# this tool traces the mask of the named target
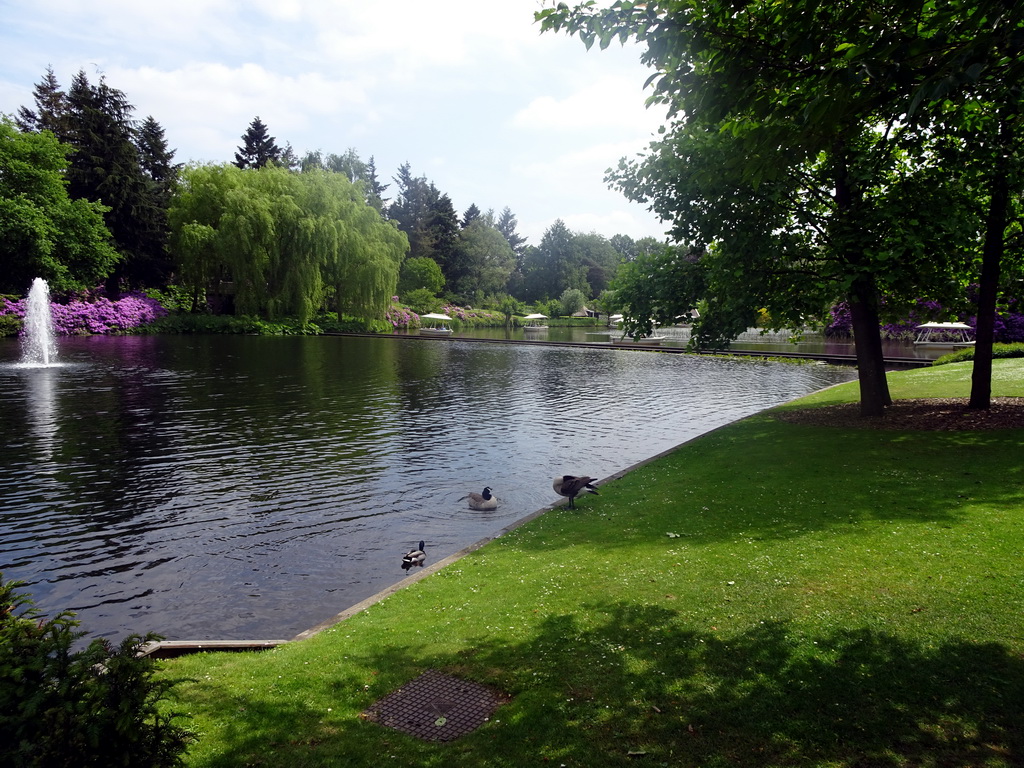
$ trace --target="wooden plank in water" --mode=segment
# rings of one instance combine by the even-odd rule
[[[176,640],[174,641],[162,641],[147,643],[143,648],[140,655],[156,658],[171,658],[187,654],[203,652],[232,652],[268,650],[287,643],[287,640]]]

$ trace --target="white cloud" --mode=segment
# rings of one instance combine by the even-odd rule
[[[365,158],[375,155],[380,179],[387,184],[401,162],[410,161],[414,173],[427,175],[461,212],[473,202],[483,209],[510,206],[534,241],[559,216],[576,229],[644,236],[662,227],[649,214],[605,187],[604,169],[644,149],[660,122],[656,111],[644,109],[643,83],[649,73],[639,64],[636,48],[587,51],[577,38],[540,33],[532,14],[543,5],[537,0],[393,0],[385,4],[351,0],[254,0],[246,4],[224,0],[180,0],[174,4],[128,0],[50,0],[7,0],[0,42],[6,52],[0,63],[0,112],[31,104],[31,90],[50,63],[65,86],[80,67],[93,79],[101,73],[136,106],[138,116],[154,115],[181,161],[229,162],[251,119],[259,114],[280,144],[289,143],[299,152],[316,149],[340,153],[351,147]]]

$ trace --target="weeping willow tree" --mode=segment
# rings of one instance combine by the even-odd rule
[[[276,166],[243,170],[228,164],[191,166],[185,171],[171,210],[172,242],[178,261],[182,281],[197,297],[217,279],[230,280],[235,286],[235,312],[277,318],[290,315],[306,323],[332,295],[335,310],[371,319],[382,318],[397,285],[399,267],[408,249],[407,238],[365,203],[361,190],[341,174],[319,170],[298,174]]]

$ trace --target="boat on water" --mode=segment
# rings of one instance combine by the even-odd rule
[[[975,341],[971,337],[974,329],[967,324],[956,322],[929,322],[917,326],[917,336],[914,342],[915,346],[955,349],[970,347],[975,345]]]
[[[421,325],[419,332],[421,335],[442,336],[452,335],[453,331],[451,327],[445,325],[446,320],[451,322],[452,318],[444,314],[436,313],[430,313],[419,316],[421,321],[430,321],[426,324]]]
[[[666,337],[662,336],[655,336],[651,336],[634,338],[624,336],[616,339],[612,339],[612,345],[629,346],[659,346]]]
[[[524,316],[523,320],[525,321],[523,328],[525,333],[534,333],[549,330],[548,325],[541,323],[540,321],[547,319],[547,316],[539,313],[536,313]]]

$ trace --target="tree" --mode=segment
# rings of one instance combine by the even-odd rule
[[[374,156],[371,155],[366,165],[364,180],[366,184],[366,202],[383,215],[387,201],[383,196],[384,193],[390,185],[380,183],[377,174]]]
[[[559,298],[561,315],[566,316],[571,316],[583,309],[585,305],[586,298],[583,292],[575,288],[569,288],[562,292]]]
[[[398,286],[399,295],[403,295],[411,290],[424,289],[436,296],[444,288],[445,278],[438,264],[432,259],[424,257],[406,259],[401,268]]]
[[[882,203],[897,184],[927,192],[919,178],[943,181],[930,165],[920,175],[902,160],[907,152],[917,161],[927,158],[932,137],[904,119],[912,105],[906,82],[914,72],[901,48],[937,30],[928,26],[930,10],[901,2],[806,6],[765,0],[747,3],[617,2],[605,10],[586,4],[570,10],[564,6],[537,13],[546,29],[566,29],[579,34],[587,45],[634,37],[647,46],[643,61],[654,67],[652,101],[669,107],[670,121],[663,140],[652,143],[652,154],[642,163],[623,162],[610,179],[632,199],[650,201],[661,217],[674,223],[673,234],[698,249],[711,245],[706,256],[759,289],[735,291],[722,305],[733,321],[755,309],[754,301],[773,299],[777,317],[796,322],[811,299],[836,294],[848,299],[854,321],[863,414],[878,415],[890,402],[881,351],[879,315],[883,291],[905,300],[910,289],[934,288],[956,268],[934,252],[923,258],[933,233],[922,227],[906,233]],[[939,225],[934,199],[917,198],[912,214]],[[961,208],[946,229],[957,233],[949,242],[956,248],[967,228]],[[959,196],[954,186],[943,184],[938,197],[948,200]],[[708,285],[722,289],[731,287],[720,281]]]
[[[548,262],[547,278],[550,282],[548,295],[560,294],[569,289],[578,289],[586,296],[591,294],[591,288],[587,280],[587,269],[582,260],[582,252],[577,241],[577,235],[570,230],[561,219],[557,219],[545,232],[538,247],[541,257]]]
[[[407,162],[400,166],[394,180],[397,190],[397,195],[388,208],[388,218],[396,223],[399,229],[407,235],[410,245],[410,258],[434,257],[433,243],[427,231],[427,226],[436,197],[437,192],[423,176],[417,177],[413,176],[410,164]]]
[[[474,202],[464,213],[461,223],[461,227],[464,229],[470,225],[474,221],[480,218],[481,212]]]
[[[469,297],[477,293],[496,295],[502,293],[515,265],[514,255],[503,235],[483,218],[477,217],[459,232],[459,244],[460,262],[463,266],[462,272],[449,284],[458,295]]]
[[[151,116],[147,116],[138,130],[136,140],[140,164],[146,184],[145,205],[149,213],[140,218],[147,226],[142,235],[142,246],[138,257],[131,266],[131,281],[139,284],[149,286],[162,286],[167,284],[172,271],[172,265],[169,253],[169,229],[168,211],[181,166],[172,162],[175,152],[168,147],[163,127]]]
[[[50,131],[73,149],[67,167],[68,192],[72,198],[99,201],[106,207],[104,219],[123,258],[106,280],[108,293],[115,297],[124,282],[130,285],[162,285],[168,276],[166,206],[175,168],[170,162],[173,152],[168,150],[163,131],[151,116],[139,127],[133,117],[134,109],[122,92],[109,86],[103,77],[97,85],[91,84],[83,71],[78,71],[67,94],[61,90],[52,70],[48,69],[45,78],[35,88],[36,110],[23,107],[19,110],[19,123],[25,131]]]
[[[342,174],[323,171],[296,174],[270,164],[258,170],[242,170],[232,165],[191,167],[186,170],[170,213],[175,249],[179,255],[182,280],[197,296],[219,280],[230,281],[234,286],[236,311],[241,314],[259,314],[269,317],[294,316],[304,323],[329,300],[338,314],[347,313],[369,318],[382,318],[397,285],[400,264],[408,248],[407,238],[363,201],[361,191]]]
[[[615,274],[620,260],[619,253],[606,238],[596,233],[575,235],[575,244],[579,252],[581,264],[586,271],[586,280],[592,295],[596,295],[605,290]]]
[[[243,143],[235,154],[234,164],[239,168],[244,169],[248,168],[257,169],[261,168],[270,162],[279,162],[282,156],[282,149],[277,145],[274,137],[270,136],[267,127],[257,115],[250,124],[243,136]]]
[[[46,130],[51,131],[60,141],[67,142],[69,135],[69,129],[67,124],[68,110],[67,99],[51,67],[47,67],[43,80],[35,85],[33,93],[36,110],[21,105],[18,111],[16,121],[17,128],[25,132],[40,132]]]
[[[518,256],[521,256],[522,251],[525,246],[527,238],[518,234],[517,229],[517,218],[512,212],[509,207],[505,207],[502,211],[495,226],[502,234],[506,239],[509,245]]]
[[[91,84],[83,71],[78,71],[67,93],[69,143],[74,147],[67,174],[70,197],[101,201],[107,208],[104,218],[118,249],[124,257],[106,280],[107,295],[117,297],[124,283],[140,286],[155,275],[164,275],[166,232],[159,201],[152,197],[153,188],[144,172],[139,149],[136,144],[137,127],[133,117],[134,109],[123,92],[108,85],[104,77],[97,85]]]
[[[8,119],[0,119],[0,292],[24,294],[35,277],[42,277],[57,291],[91,289],[110,274],[121,257],[114,248],[103,218],[104,207],[96,202],[69,197],[64,179],[69,147],[60,143],[51,133],[19,132]]]

